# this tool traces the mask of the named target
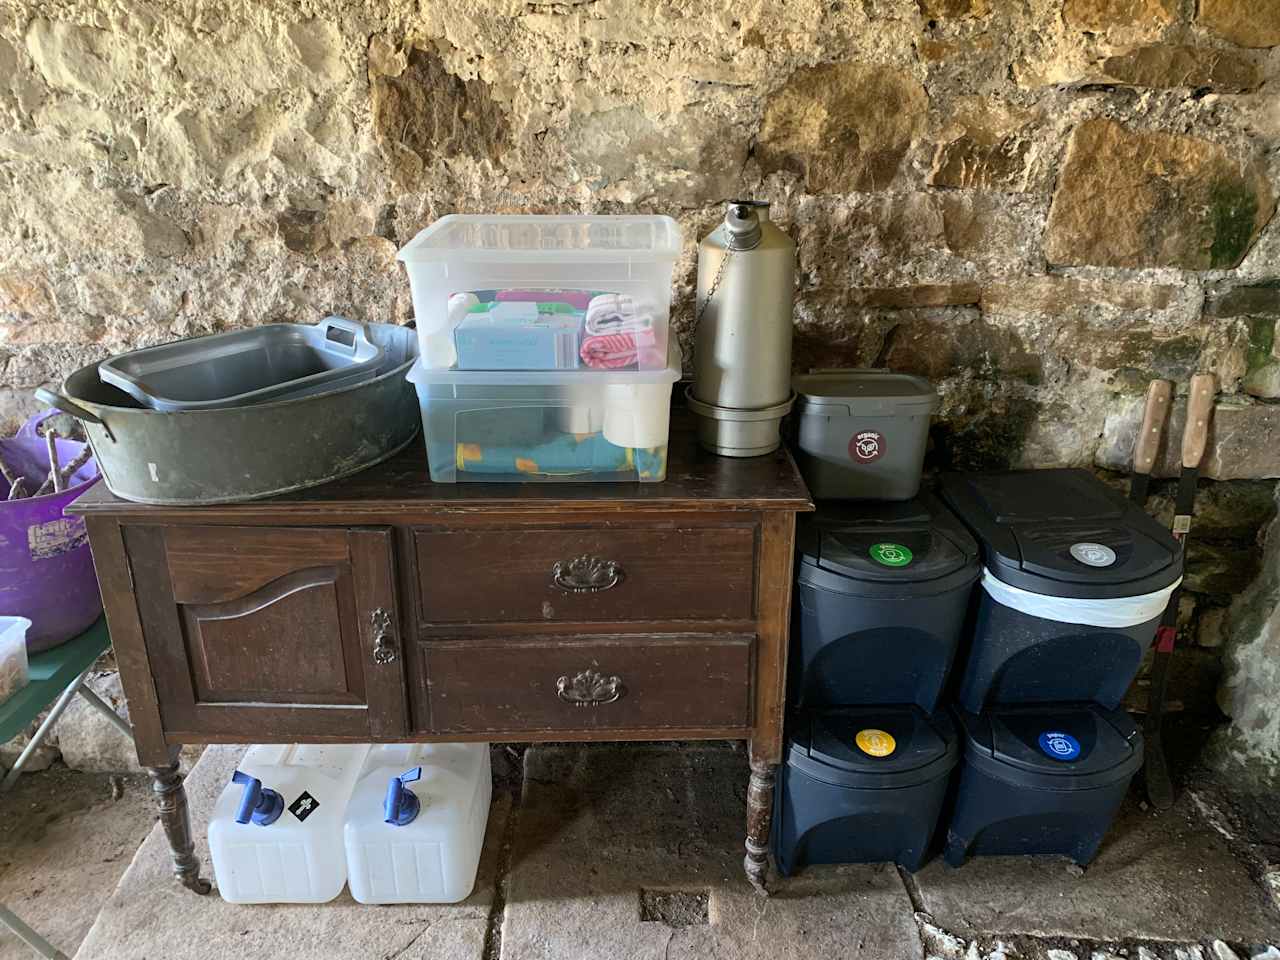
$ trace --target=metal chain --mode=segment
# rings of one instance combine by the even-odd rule
[[[727,241],[726,252],[709,287],[705,298],[695,317],[694,328],[696,332],[721,282],[728,264],[736,252],[754,249],[759,244],[759,240],[750,246],[737,246],[735,237],[731,233]]]

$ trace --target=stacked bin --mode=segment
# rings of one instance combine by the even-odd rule
[[[1092,859],[1142,761],[1142,737],[1134,722],[1116,707],[1134,677],[1182,571],[1179,547],[1164,527],[1084,470],[1044,470],[948,476],[942,482],[941,495],[976,536],[983,554],[982,584],[975,601],[969,649],[956,686],[957,715],[965,752],[945,846],[947,861],[957,866],[974,854],[1059,854],[1084,864]]]
[[[955,723],[941,705],[979,567],[977,543],[937,498],[918,492],[929,414],[938,400],[926,381],[877,371],[853,371],[796,378],[802,471],[821,499],[816,513],[800,522],[789,684],[788,744],[777,782],[772,845],[779,870],[787,875],[809,864],[893,861],[914,872],[927,858],[961,744]]]

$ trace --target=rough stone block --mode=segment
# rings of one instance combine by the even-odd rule
[[[1280,6],[1268,0],[1202,0],[1198,3],[1197,22],[1213,33],[1241,46],[1262,48],[1280,45]]]
[[[987,15],[990,11],[989,0],[917,0],[923,17],[941,19],[979,17]]]
[[[1272,479],[1280,476],[1280,406],[1251,403],[1220,403],[1216,405],[1201,473],[1202,477],[1218,480],[1247,479]],[[1106,420],[1101,443],[1095,461],[1098,466],[1124,472],[1131,467],[1134,441],[1142,419],[1143,399],[1128,397],[1118,401]],[[1185,401],[1178,400],[1171,411],[1152,476],[1173,478],[1181,472],[1180,454],[1182,433],[1185,420]]]
[[[893,182],[912,139],[924,129],[928,107],[928,96],[918,82],[898,70],[858,63],[841,63],[798,69],[769,100],[759,134],[756,155],[763,172],[784,171],[798,175],[810,193],[884,190]]]
[[[1255,89],[1263,82],[1263,72],[1259,64],[1248,56],[1235,51],[1214,47],[1201,47],[1173,44],[1156,44],[1140,47],[1107,57],[1100,66],[1104,79],[1128,85],[1155,88],[1177,88],[1186,87],[1224,93],[1238,93]]]
[[[1215,935],[1242,942],[1268,942],[1275,937],[1275,916],[1247,867],[1234,857],[1226,841],[1196,815],[1192,798],[1184,791],[1173,811],[1160,815],[1141,810],[1133,800],[1126,802],[1094,862],[1080,876],[1067,872],[1064,859],[1053,857],[981,857],[956,870],[934,861],[915,876],[922,904],[937,924],[956,933],[983,932],[1112,942],[1133,940],[1186,942]]]
[[[1195,539],[1256,545],[1260,534],[1277,514],[1276,485],[1270,482],[1238,480],[1226,483],[1203,481],[1198,485],[1193,508]],[[1169,483],[1154,487],[1146,508],[1163,526],[1171,526],[1175,506],[1176,484]]]
[[[1242,284],[1227,282],[1209,287],[1206,291],[1205,314],[1211,317],[1227,317],[1246,316],[1280,318],[1280,279],[1260,283]]]
[[[1103,31],[1115,28],[1130,28],[1134,27],[1157,28],[1173,21],[1177,15],[1177,0],[1066,0],[1063,10],[1063,17],[1068,26],[1081,31]]]
[[[438,159],[463,156],[497,162],[511,141],[511,121],[495,99],[489,85],[480,79],[464,80],[449,72],[441,57],[415,47],[408,52],[406,68],[397,75],[376,77],[372,90],[373,128],[391,163],[393,178],[407,190],[418,186],[425,170]]]
[[[854,951],[885,960],[921,960],[922,952],[908,897],[892,865],[818,866],[780,883],[767,904],[753,892],[741,874],[746,755],[719,744],[631,745],[536,745],[526,753],[525,790],[512,854],[502,935],[502,956],[530,960],[584,957],[635,960],[664,957],[673,960],[720,957],[748,960],[825,960]],[[641,906],[645,889],[708,897],[706,923],[645,921]]]
[[[1046,226],[1045,251],[1050,263],[1129,267],[1179,267],[1196,271],[1237,266],[1275,210],[1275,197],[1263,169],[1238,153],[1198,137],[1156,132],[1137,132],[1109,119],[1090,119],[1078,125],[1073,132]]]
[[[72,769],[94,772],[136,772],[139,768],[134,744],[83,698],[77,696],[60,719],[56,729],[58,746],[64,763]],[[89,677],[89,686],[127,722],[128,710],[118,673],[111,671]]]

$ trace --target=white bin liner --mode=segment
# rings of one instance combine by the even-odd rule
[[[981,585],[991,598],[1002,605],[1029,615],[1058,622],[1109,628],[1125,628],[1144,623],[1161,615],[1167,605],[1172,594],[1181,582],[1181,578],[1162,590],[1134,596],[1105,599],[1089,599],[1053,597],[1021,589],[1001,581],[989,569],[984,567]]]

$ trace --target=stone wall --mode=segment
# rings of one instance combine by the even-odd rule
[[[0,348],[0,420],[33,409],[29,388],[119,349],[236,326],[339,314],[402,322],[413,313],[394,251],[431,220],[449,211],[658,211],[678,217],[687,237],[677,282],[677,323],[689,330],[694,243],[719,219],[723,199],[740,193],[772,199],[776,218],[799,242],[796,366],[883,365],[932,377],[945,395],[931,462],[948,467],[1087,465],[1123,471],[1147,381],[1213,370],[1223,387],[1203,498],[1214,519],[1192,562],[1204,574],[1186,611],[1188,628],[1218,645],[1227,604],[1258,570],[1257,533],[1273,509],[1268,483],[1280,475],[1280,341],[1280,226],[1273,217],[1280,188],[1280,4],[1273,0],[720,0],[452,0],[372,2],[261,0],[10,0],[0,7]],[[1181,697],[1213,685],[1217,649],[1204,646]]]

